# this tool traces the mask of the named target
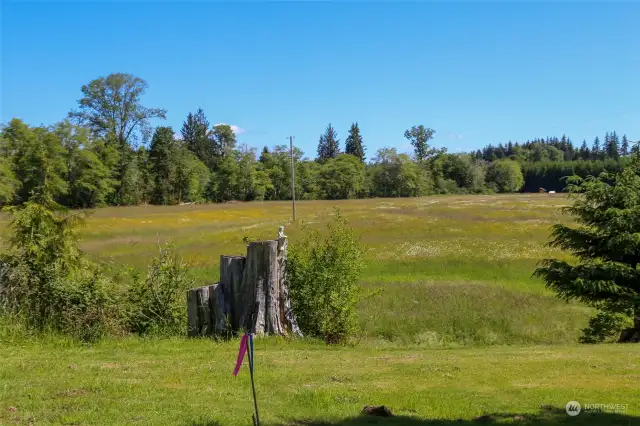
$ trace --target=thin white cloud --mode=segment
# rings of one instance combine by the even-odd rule
[[[229,125],[234,133],[234,134],[238,135],[246,133],[246,130],[237,125],[231,124],[233,125]],[[219,124],[215,124],[215,126],[222,125],[226,125],[226,123],[217,123]]]
[[[448,139],[453,140],[461,140],[463,139],[463,135],[455,132],[449,132],[447,135]]]

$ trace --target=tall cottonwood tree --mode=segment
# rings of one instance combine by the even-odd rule
[[[140,200],[136,192],[139,186],[136,180],[140,174],[137,168],[135,152],[132,147],[136,141],[146,137],[151,133],[150,120],[157,118],[166,119],[166,110],[157,108],[150,108],[143,105],[141,99],[147,88],[147,84],[143,79],[127,73],[114,73],[104,77],[100,77],[81,87],[83,96],[78,102],[78,109],[70,112],[69,117],[78,123],[91,129],[93,134],[105,138],[109,144],[116,144],[119,155],[119,160],[112,177],[117,181],[114,203],[119,204],[131,204]]]
[[[426,128],[422,125],[419,125],[405,131],[404,137],[409,140],[414,149],[415,156],[418,161],[422,161],[427,159],[438,153],[438,150],[430,146],[429,143],[436,131],[430,128]]]
[[[97,135],[114,139],[121,145],[131,144],[140,137],[140,133],[148,133],[150,129],[150,120],[156,118],[166,119],[166,110],[157,108],[150,108],[143,105],[141,99],[148,86],[145,80],[130,74],[122,73],[115,73],[104,77],[100,77],[81,87],[83,96],[78,102],[78,109],[70,112],[69,117],[87,126]]]
[[[231,126],[226,124],[216,124],[211,132],[211,137],[216,154],[220,157],[232,155],[237,143],[236,136]]]
[[[151,201],[156,204],[174,204],[178,201],[174,185],[177,178],[177,167],[176,160],[178,153],[177,144],[174,138],[174,133],[172,127],[158,127],[155,132],[152,139],[149,152],[149,157],[154,184],[154,189]]]

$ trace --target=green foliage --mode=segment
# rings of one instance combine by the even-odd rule
[[[430,158],[439,153],[439,151],[429,145],[429,142],[433,137],[435,130],[429,128],[425,128],[423,125],[419,125],[405,131],[404,137],[409,140],[414,149],[415,157],[419,162]]]
[[[12,215],[10,245],[10,251],[2,255],[4,274],[0,298],[6,309],[19,315],[23,318],[27,327],[42,330],[49,328],[83,340],[94,340],[118,328],[117,306],[110,283],[96,266],[84,259],[77,247],[77,228],[83,221],[79,215],[67,215],[50,201],[45,205],[31,200],[22,206],[7,209]]]
[[[141,98],[147,89],[147,83],[141,78],[125,73],[114,73],[104,77],[100,77],[91,81],[81,89],[83,96],[78,102],[79,109],[69,113],[69,117],[84,125],[88,126],[95,135],[111,138],[122,148],[149,131],[149,120],[156,118],[166,118],[166,110],[155,108],[149,108],[142,105]]]
[[[359,294],[358,279],[363,267],[364,250],[358,237],[336,208],[333,221],[327,227],[328,234],[324,238],[319,231],[305,226],[302,239],[291,247],[287,267],[289,276],[292,305],[301,328],[305,334],[322,337],[327,343],[345,343],[357,330],[358,326],[356,312],[356,305]]]
[[[156,128],[149,151],[146,144],[152,135],[151,120],[166,118],[166,110],[145,107],[142,100],[148,86],[143,79],[127,73],[114,73],[93,80],[82,87],[77,109],[69,113],[71,121],[64,121],[51,128],[31,127],[15,119],[5,125],[0,136],[0,205],[25,202],[35,193],[48,193],[57,201],[71,208],[90,208],[103,205],[174,204],[185,202],[250,200],[283,200],[292,198],[291,187],[292,179],[289,146],[277,145],[270,151],[266,146],[258,161],[254,149],[244,146],[238,147],[234,127],[226,124],[211,125],[201,108],[187,115],[181,130],[181,139],[169,134],[169,128]],[[365,150],[358,122],[353,122],[345,144],[345,152],[359,159],[363,169],[342,157],[336,129],[330,123],[320,137],[316,161],[304,158],[302,151],[294,147],[294,167],[296,171],[296,198],[301,200],[373,197],[412,197],[436,193],[537,192],[540,187],[555,191],[564,190],[564,177],[574,174],[584,177],[605,171],[620,171],[636,148],[625,134],[620,140],[615,131],[606,134],[603,145],[597,136],[590,150],[585,139],[579,150],[566,136],[487,146],[469,154],[446,155],[446,149],[437,149],[429,145],[436,131],[419,124],[403,132],[413,147],[413,157],[398,153],[395,148],[383,148],[370,164],[365,164]],[[523,170],[524,184],[512,163],[494,163],[508,160],[518,162]]]
[[[4,157],[0,157],[0,206],[5,205],[13,201],[17,190],[20,186],[20,181],[16,177],[12,169],[10,160]]]
[[[485,178],[488,186],[495,188],[496,192],[505,193],[516,192],[520,190],[524,184],[524,180],[521,167],[518,162],[510,160],[501,160],[492,162],[488,167]]]
[[[434,184],[429,169],[423,165],[413,162],[409,156],[405,154],[398,154],[395,148],[383,148],[378,151],[373,163],[369,170],[372,195],[380,197],[406,197],[426,195],[430,192]]]
[[[216,182],[215,200],[219,202],[233,200],[236,194],[238,182],[239,166],[235,158],[231,155],[226,155],[219,160],[218,167],[214,174],[214,178]]]
[[[364,171],[364,166],[358,158],[349,154],[341,154],[337,158],[328,160],[322,166],[318,172],[318,184],[322,189],[321,196],[325,199],[347,199],[358,198],[363,194],[365,175]]]
[[[333,126],[329,123],[324,133],[320,137],[317,150],[318,159],[321,163],[327,161],[328,159],[335,158],[340,154],[339,139],[337,139],[337,133]]]
[[[99,153],[104,145],[99,141],[89,141],[88,129],[72,125],[68,120],[57,124],[53,131],[59,139],[65,153],[65,159],[67,166],[67,174],[66,179],[69,186],[68,192],[64,198],[65,204],[71,207],[89,208],[104,204],[114,191],[117,183],[112,177],[112,171],[100,158]]]
[[[179,258],[172,244],[166,244],[159,247],[159,255],[151,261],[146,277],[142,278],[138,273],[132,273],[132,282],[127,294],[128,310],[126,317],[127,330],[142,335],[186,335],[186,304],[185,295],[187,290],[192,286],[193,282],[188,276],[188,266],[183,260]]]
[[[640,184],[639,165],[637,159],[619,173],[603,173],[599,176],[583,178],[572,176],[568,182],[568,189],[574,200],[573,205],[564,209],[578,224],[577,228],[561,224],[554,225],[550,246],[570,252],[577,260],[576,264],[554,259],[546,259],[535,272],[560,298],[575,299],[601,309],[611,312],[611,306],[623,307],[617,310],[633,310],[635,328],[640,330],[640,273],[637,268],[640,263]]]
[[[81,125],[88,127],[93,135],[104,138],[107,144],[113,145],[118,153],[117,163],[110,168],[116,187],[110,202],[117,205],[137,204],[144,199],[144,189],[140,184],[144,174],[140,169],[132,145],[138,140],[146,140],[151,131],[150,120],[158,118],[166,119],[166,110],[155,108],[149,108],[143,105],[141,99],[147,89],[147,83],[142,79],[133,75],[124,73],[114,73],[104,77],[100,77],[81,87],[82,97],[78,102],[79,109],[69,112],[69,118]]]
[[[66,193],[68,188],[65,178],[67,174],[67,168],[64,158],[64,151],[59,139],[55,134],[42,127],[32,128],[14,118],[3,130],[3,136],[8,142],[8,147],[11,157],[13,171],[16,178],[21,184],[17,194],[18,200],[23,202],[34,196],[50,195],[53,199]]]
[[[198,159],[204,163],[212,172],[215,168],[217,163],[218,153],[215,146],[215,142],[212,138],[211,132],[209,128],[210,125],[202,109],[198,109],[196,114],[189,113],[181,131],[182,137],[187,149],[194,153]]]
[[[365,159],[365,149],[359,127],[357,122],[352,124],[345,142],[345,153],[350,154],[354,156],[364,163]]]
[[[605,170],[611,172],[620,172],[628,161],[626,159],[619,161],[609,159],[602,161],[589,160],[585,161],[581,160],[573,161],[525,163],[522,166],[525,183],[522,189],[525,192],[536,192],[538,188],[542,187],[548,190],[558,191],[556,192],[564,191],[566,186],[566,177],[574,175],[584,178],[591,176],[596,176]]]
[[[156,204],[174,204],[178,203],[175,185],[177,170],[177,165],[175,158],[178,148],[173,136],[174,134],[172,127],[158,127],[155,131],[150,146],[149,157],[151,164],[151,171],[154,181],[154,192],[152,198],[152,202]]]
[[[580,343],[591,343],[589,344],[614,342],[618,339],[621,331],[632,326],[633,324],[630,318],[627,314],[602,310],[595,316],[590,318],[588,326],[582,330],[582,335],[580,338]]]
[[[110,336],[122,334],[121,315],[121,304],[120,295],[110,279],[95,265],[83,259],[73,273],[68,277],[53,282],[53,299],[50,303],[55,304],[52,321],[48,324],[56,330],[79,340],[91,342]]]
[[[218,156],[232,156],[236,145],[236,136],[231,126],[224,124],[218,124],[220,125],[215,125],[211,133],[211,138],[215,151]]]

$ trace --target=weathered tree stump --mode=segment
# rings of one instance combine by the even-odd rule
[[[242,282],[246,261],[246,257],[242,256],[228,256],[222,255],[220,258],[220,283],[225,299],[225,312],[229,314],[229,325],[232,330],[236,331],[241,329],[239,314],[242,310],[243,301]]]
[[[287,239],[280,228],[279,239],[266,241],[250,242],[247,248],[247,256],[220,256],[220,283],[195,289],[188,290],[187,298],[189,331],[188,336],[205,336],[229,334],[241,330],[259,335],[302,335],[291,308],[286,271]]]

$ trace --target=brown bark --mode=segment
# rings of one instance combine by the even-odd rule
[[[225,300],[224,311],[229,318],[229,326],[233,332],[241,330],[240,319],[240,313],[242,310],[244,296],[242,286],[244,272],[246,261],[246,257],[242,256],[228,256],[222,255],[220,258],[220,283]]]

